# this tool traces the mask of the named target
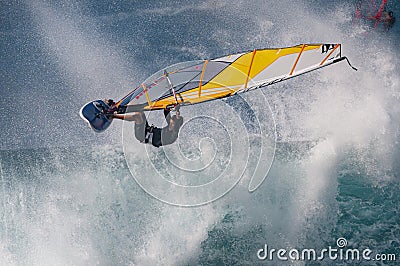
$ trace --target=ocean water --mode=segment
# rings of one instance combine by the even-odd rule
[[[27,1],[0,1],[0,43],[2,50],[0,69],[1,111],[0,178],[0,265],[348,265],[396,265],[400,259],[400,123],[399,28],[398,21],[390,32],[372,31],[353,24],[355,1],[222,1],[207,0],[200,3],[189,1]],[[224,101],[217,101],[181,108],[186,121],[177,143],[161,149],[141,145],[132,138],[132,125],[117,121],[104,133],[96,134],[78,117],[79,108],[90,100],[107,97],[119,99],[153,73],[166,66],[183,61],[211,58],[256,48],[279,47],[318,42],[343,44],[342,51],[359,71],[354,71],[343,62],[273,86]],[[262,248],[291,250],[337,248],[341,238],[345,238],[346,248],[363,250],[370,249],[373,254],[396,254],[396,261],[323,260],[279,260],[276,254],[273,260],[260,260],[256,254]],[[149,113],[149,118],[156,126],[163,123],[162,112]],[[389,0],[389,8],[400,15],[400,4]],[[252,182],[258,187],[251,193],[247,190]]]

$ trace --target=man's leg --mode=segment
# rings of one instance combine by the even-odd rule
[[[148,126],[149,128],[148,123],[146,117],[143,112],[138,112],[140,113],[136,113],[132,116],[134,116],[133,121],[135,121],[134,132],[135,130],[135,137],[141,142],[145,142],[146,133]]]
[[[149,128],[150,128],[147,121],[146,117],[143,112],[136,112],[132,114],[113,114],[113,118],[129,121],[133,121],[135,122],[134,129],[135,133],[135,137],[141,142],[145,142],[146,134]]]
[[[143,112],[136,112],[132,114],[119,114],[115,113],[113,114],[113,118],[129,121],[135,121],[135,123],[140,124],[141,124],[146,120],[145,116]]]

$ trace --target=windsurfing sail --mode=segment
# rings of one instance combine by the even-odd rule
[[[269,49],[255,49],[251,51],[234,54],[210,60],[202,60],[185,62],[170,66],[157,72],[116,103],[111,100],[106,102],[99,100],[90,102],[83,107],[80,112],[81,117],[97,132],[105,131],[112,122],[112,112],[125,113],[139,111],[148,111],[200,103],[208,101],[227,97],[252,90],[269,86],[323,67],[345,60],[350,64],[347,58],[342,56],[341,49],[341,44],[302,44],[293,47]]]
[[[203,60],[180,63],[166,68],[159,71],[146,80],[139,86],[119,101],[116,106],[120,112],[147,111],[173,107],[177,105],[189,105],[226,97],[275,84],[302,74],[339,62],[347,58],[341,55],[341,44],[302,44],[293,47],[270,49],[257,49],[250,51],[226,56],[210,60]]]
[[[356,5],[355,20],[355,21],[359,21],[361,19],[368,22],[373,23],[370,25],[374,28],[377,28],[382,19],[382,15],[386,8],[386,6],[388,2],[388,0],[358,0]]]

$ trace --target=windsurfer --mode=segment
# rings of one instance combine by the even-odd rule
[[[388,0],[380,0],[382,1],[374,0],[359,0],[356,5],[356,10],[355,19],[365,19],[373,22],[373,27],[371,24],[372,29],[377,29],[382,23],[382,28],[386,31],[390,30],[393,26],[395,22],[395,18],[392,11],[386,11]]]
[[[388,30],[392,28],[394,24],[396,19],[395,18],[392,11],[388,11],[390,12],[385,12],[383,13],[383,17],[382,22],[383,20],[385,30]]]
[[[176,111],[176,115],[171,116],[170,109],[164,109],[164,114],[167,124],[167,126],[160,128],[152,126],[149,126],[146,117],[143,112],[136,112],[132,114],[120,114],[114,113],[113,118],[129,121],[134,121],[135,123],[134,129],[135,133],[135,136],[140,142],[152,144],[153,146],[158,147],[171,144],[175,142],[178,137],[179,130],[183,123],[183,118],[184,117],[180,116],[179,106]]]

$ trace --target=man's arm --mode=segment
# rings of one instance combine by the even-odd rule
[[[168,109],[165,108],[164,110],[164,114],[167,124],[169,124],[169,122],[170,116],[169,118],[170,112],[172,110]]]
[[[180,113],[179,109],[178,111],[177,109],[176,114],[177,119],[180,119],[181,118]]]
[[[178,109],[176,112],[176,120],[177,118],[176,122],[179,129],[183,124],[183,118],[184,117],[180,116],[180,112]]]

